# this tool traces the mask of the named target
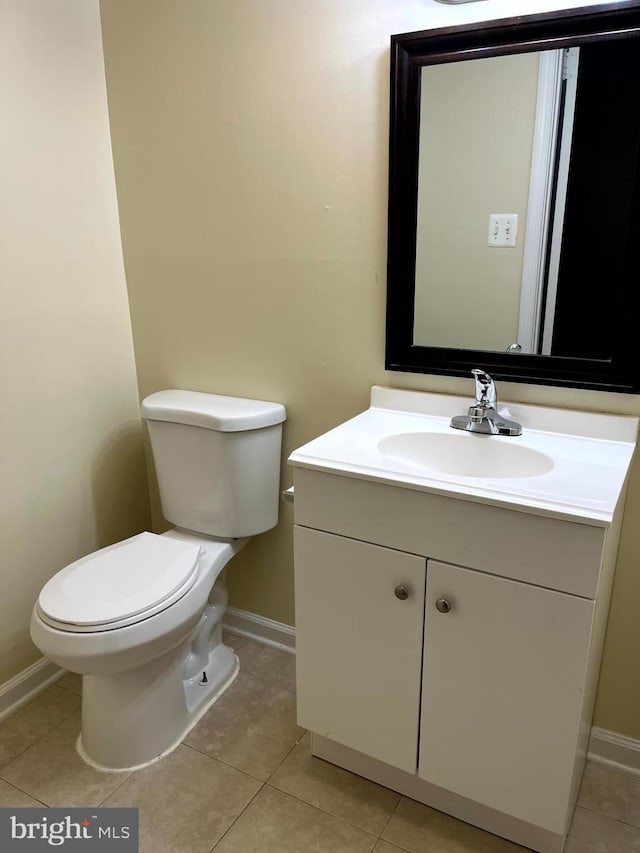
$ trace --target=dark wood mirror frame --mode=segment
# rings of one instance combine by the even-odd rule
[[[501,55],[585,45],[606,39],[640,37],[640,0],[629,0],[586,9],[570,10],[391,36],[391,93],[386,355],[385,369],[406,372],[468,376],[472,367],[481,367],[498,380],[640,394],[640,162],[634,184],[633,205],[622,281],[617,282],[618,297],[616,333],[610,360],[601,360],[421,346],[413,345],[421,70],[424,66]],[[576,323],[580,323],[580,308],[576,306]]]

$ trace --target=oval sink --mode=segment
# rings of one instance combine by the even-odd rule
[[[539,476],[552,470],[554,466],[553,460],[544,453],[515,444],[508,444],[512,439],[496,439],[496,437],[461,433],[460,434],[423,433],[403,433],[385,437],[378,444],[378,449],[384,456],[407,465],[423,468],[442,474],[459,477],[508,479],[515,479]]]

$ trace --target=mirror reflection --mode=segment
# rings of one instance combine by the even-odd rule
[[[615,283],[620,279],[628,248],[636,165],[640,143],[640,63],[635,39],[624,42],[606,42],[560,50],[516,54],[427,66],[422,68],[416,264],[413,343],[422,346],[529,353],[609,360],[619,313]]]

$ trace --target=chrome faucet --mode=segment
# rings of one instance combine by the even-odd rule
[[[475,380],[475,403],[469,407],[467,415],[454,416],[451,421],[451,427],[479,434],[517,436],[522,434],[522,425],[506,418],[499,414],[497,410],[498,405],[495,384],[491,376],[481,369],[476,368],[471,371]]]

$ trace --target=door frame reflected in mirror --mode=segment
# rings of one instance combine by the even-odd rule
[[[629,244],[621,281],[604,283],[608,289],[614,284],[618,289],[618,319],[610,359],[577,358],[413,345],[416,254],[416,239],[421,77],[424,66],[494,56],[585,45],[613,38],[640,38],[640,0],[628,0],[590,8],[564,11],[393,36],[391,40],[391,98],[386,369],[400,371],[468,376],[471,368],[480,365],[499,380],[636,393],[640,393],[640,358],[635,340],[640,301],[640,169],[635,185]],[[580,323],[580,306],[576,306],[576,323]]]

